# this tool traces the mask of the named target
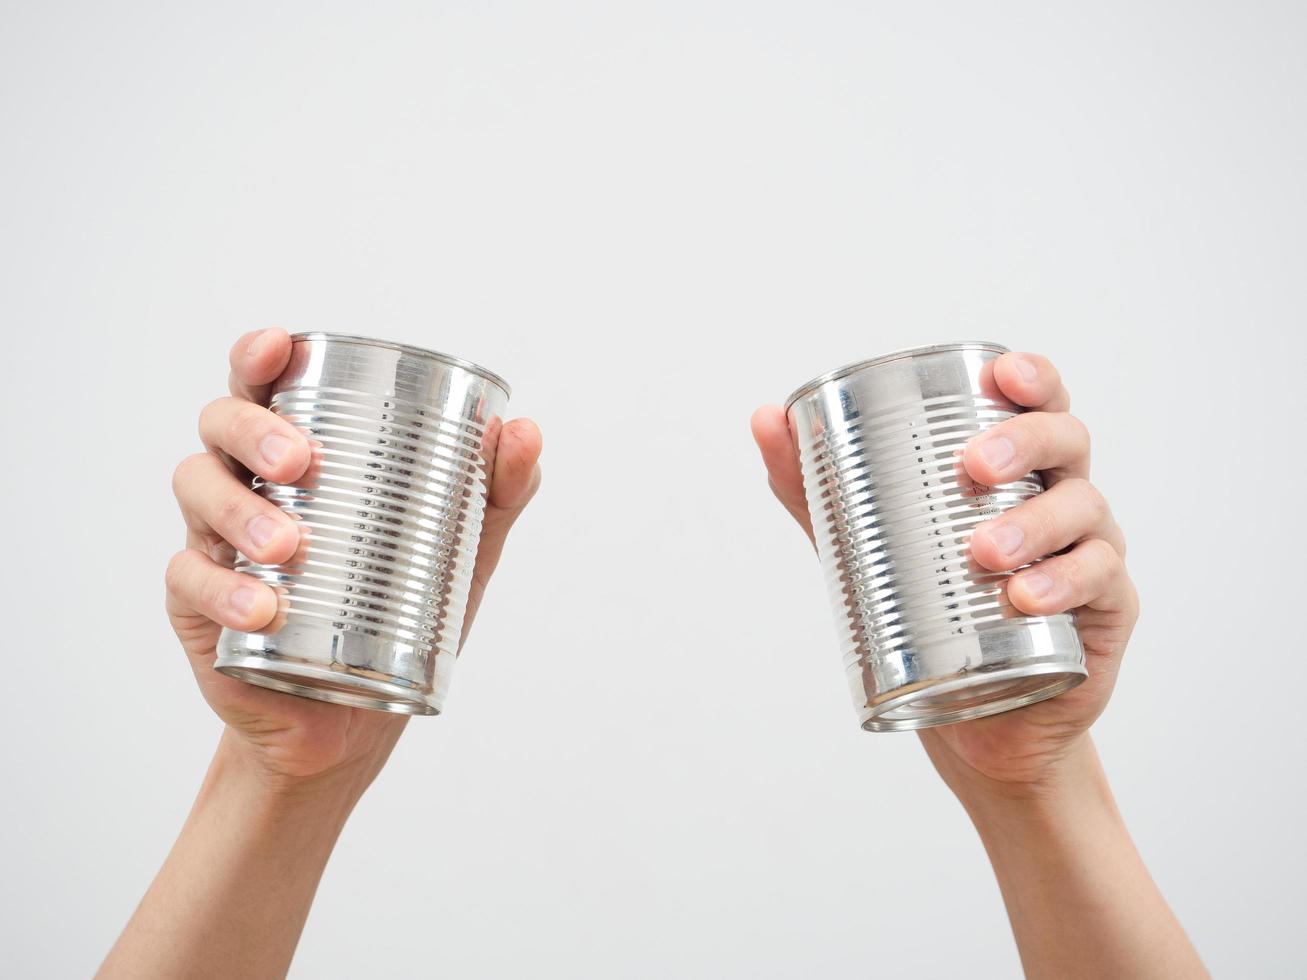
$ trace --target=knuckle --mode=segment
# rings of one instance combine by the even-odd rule
[[[1029,507],[1029,512],[1023,515],[1023,522],[1028,533],[1029,543],[1046,553],[1060,546],[1058,542],[1061,519],[1056,507]]]
[[[180,497],[184,495],[189,485],[196,477],[205,464],[207,453],[194,453],[182,459],[177,465],[173,472],[171,484],[175,496]]]
[[[1047,413],[1034,411],[1023,414],[1011,421],[1021,424],[1013,426],[1013,433],[1017,435],[1015,442],[1018,454],[1024,458],[1042,459],[1046,455],[1050,442],[1050,433]]]
[[[224,396],[214,399],[206,404],[201,410],[199,418],[199,427],[202,433],[213,429],[216,420],[220,418],[225,405],[230,399]]]
[[[1080,595],[1085,579],[1085,568],[1079,556],[1073,554],[1063,556],[1059,562],[1058,577],[1062,579],[1068,592],[1075,597]]]
[[[1104,494],[1093,484],[1087,480],[1077,479],[1077,490],[1089,515],[1098,523],[1110,516],[1110,507]]]
[[[218,610],[223,608],[226,604],[227,591],[222,576],[215,574],[211,574],[206,576],[199,588],[199,595],[201,607],[208,610]]]
[[[1098,573],[1105,582],[1124,570],[1124,564],[1120,556],[1107,540],[1100,538],[1094,538],[1086,543],[1086,550],[1094,563]]]
[[[247,511],[247,501],[244,493],[226,494],[215,502],[212,518],[214,525],[224,531],[229,532],[241,526],[243,518]]]
[[[166,588],[170,593],[177,594],[181,592],[184,586],[187,567],[193,558],[192,549],[183,549],[172,556],[166,566],[164,576]]]
[[[225,428],[225,434],[229,446],[235,447],[254,443],[265,424],[265,410],[249,402],[242,402],[232,413]]]
[[[1126,607],[1131,625],[1137,621],[1140,615],[1141,609],[1141,605],[1138,590],[1132,580],[1128,580],[1126,591]]]
[[[1077,417],[1068,413],[1066,416],[1072,441],[1078,453],[1088,453],[1091,446],[1091,434],[1085,423]]]

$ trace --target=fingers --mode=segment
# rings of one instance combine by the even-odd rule
[[[465,639],[479,608],[486,587],[501,557],[508,533],[538,489],[541,481],[541,471],[538,461],[542,446],[542,437],[538,426],[529,419],[518,419],[505,424],[499,434],[489,497],[473,573],[473,583],[464,620],[463,634],[459,645]]]
[[[1067,478],[1087,478],[1089,473],[1090,443],[1088,431],[1082,422],[1067,413],[1028,412],[1005,420],[972,439],[964,451],[963,462],[968,474],[979,483],[991,486],[1015,481],[1033,471],[1044,471],[1048,485]]]
[[[1070,407],[1070,397],[1062,382],[1059,372],[1048,359],[1036,354],[1014,352],[1002,355],[993,362],[994,378],[1001,392],[1014,403],[1032,410],[1048,412],[1067,412]]]
[[[271,328],[245,334],[235,342],[229,354],[231,368],[229,387],[233,396],[264,405],[268,402],[269,386],[284,370],[290,358],[292,345],[288,332],[279,328]]]
[[[473,576],[476,587],[483,590],[499,560],[507,534],[539,487],[541,475],[538,459],[543,445],[539,428],[530,419],[517,419],[505,425],[499,437],[494,470]]]
[[[542,435],[537,425],[529,419],[516,419],[506,424],[499,436],[489,496],[490,507],[520,511],[534,494],[539,482],[538,460],[542,449]]]
[[[252,559],[265,564],[277,564],[287,560],[295,553],[300,541],[299,530],[294,520],[277,507],[254,492],[234,475],[223,462],[211,453],[198,453],[183,460],[174,473],[173,489],[189,529],[201,535],[215,534]]]
[[[812,533],[800,465],[794,446],[784,410],[778,406],[768,405],[757,409],[751,419],[751,430],[762,457],[773,493],[811,539]]]
[[[1124,537],[1102,493],[1086,480],[1074,479],[1063,481],[976,528],[969,541],[972,554],[981,565],[995,571],[1014,569],[1087,538],[1102,538],[1123,556],[1125,551]]]
[[[1035,566],[1012,577],[1008,583],[1008,598],[1017,609],[1029,615],[1050,615],[1085,606],[1098,610],[1113,612],[1127,612],[1136,601],[1134,591],[1121,556],[1106,540],[1091,539],[1081,543],[1068,553],[1046,559]]]
[[[278,611],[278,595],[272,588],[252,577],[221,566],[197,549],[185,549],[175,555],[169,563],[165,577],[168,593],[168,609],[172,616],[198,615],[226,627],[244,631],[258,630],[272,622]]]
[[[201,413],[199,427],[201,439],[210,451],[228,455],[259,476],[271,482],[285,484],[293,483],[304,473],[310,463],[311,449],[305,436],[291,424],[267,409],[240,398],[224,397],[211,402]]]

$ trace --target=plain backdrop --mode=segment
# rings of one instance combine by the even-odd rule
[[[1053,357],[1095,437],[1095,474],[1127,532],[1144,611],[1113,703],[1094,731],[1122,807],[1149,867],[1215,973],[1235,977],[1302,976],[1305,862],[1303,404],[1307,317],[1307,9],[1300,2],[135,4],[5,3],[0,18],[0,324],[3,328],[3,757],[0,763],[0,972],[15,977],[87,976],[125,923],[179,829],[219,733],[162,614],[162,568],[183,537],[168,483],[176,461],[197,448],[196,413],[225,389],[227,348],[240,332],[267,325],[363,333],[435,347],[488,365],[514,383],[513,409],[545,430],[544,487],[515,532],[459,667],[445,717],[416,720],[342,836],[300,945],[293,977],[1010,977],[1020,969],[998,893],[974,832],[911,735],[864,735],[854,722],[819,571],[807,542],[771,498],[747,428],[753,408],[842,363],[911,344],[988,338]]]

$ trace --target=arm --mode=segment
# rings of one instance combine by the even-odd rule
[[[1124,563],[1125,539],[1102,495],[1089,481],[1089,436],[1083,425],[1068,413],[1070,399],[1054,366],[1035,354],[1007,354],[993,362],[993,381],[1005,397],[1029,410],[972,439],[961,462],[977,483],[1000,486],[1037,469],[1044,477],[1046,492],[975,528],[969,544],[974,561],[997,572],[1027,568],[1008,579],[1008,599],[1027,615],[1049,615],[1073,609],[1086,651],[1087,681],[1057,698],[995,716],[921,731],[921,740],[938,772],[960,800],[980,835],[998,880],[1027,975],[1034,977],[1206,977],[1201,961],[1143,865],[1117,810],[1088,732],[1110,697],[1138,611],[1138,599]],[[771,405],[754,413],[753,428],[775,495],[812,539],[799,465],[782,410]]]
[[[1086,737],[1038,792],[1030,796],[974,786],[957,792],[982,839],[998,881],[1027,976],[1033,977],[1206,977],[1205,969],[1136,850],[1118,810],[1092,742]]]
[[[100,977],[278,977],[286,974],[323,870],[351,809],[366,787],[366,773],[299,783],[269,779],[234,737],[224,735],[187,820],[172,850],[130,922],[100,970]]]
[[[192,810],[166,862],[100,970],[99,977],[278,977],[286,974],[322,872],[351,809],[382,768],[406,725],[406,717],[304,699],[245,684],[211,670],[222,626],[245,630],[265,628],[277,615],[278,597],[265,583],[231,570],[237,549],[262,563],[281,563],[300,545],[294,521],[249,489],[249,471],[277,483],[294,482],[310,464],[311,448],[299,430],[261,406],[290,357],[290,336],[275,328],[241,338],[231,352],[231,397],[212,402],[200,416],[200,433],[208,451],[187,458],[177,469],[173,484],[187,527],[187,547],[169,563],[167,611],[205,699],[225,725],[217,751]],[[499,438],[466,619],[469,627],[510,529],[539,485],[540,434],[534,423],[519,419],[504,426]]]

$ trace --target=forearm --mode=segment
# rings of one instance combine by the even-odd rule
[[[1035,794],[1010,794],[977,787],[955,788],[981,836],[1000,886],[1026,973],[1029,977],[1207,977],[1207,972],[1142,861],[1119,814],[1093,744],[1086,734],[1080,746],[1059,764],[1059,773]]]
[[[341,828],[367,782],[345,775],[294,786],[270,779],[248,760],[236,740],[224,736],[192,810],[165,863],[100,971],[100,977],[281,977],[287,971],[322,872]]]

